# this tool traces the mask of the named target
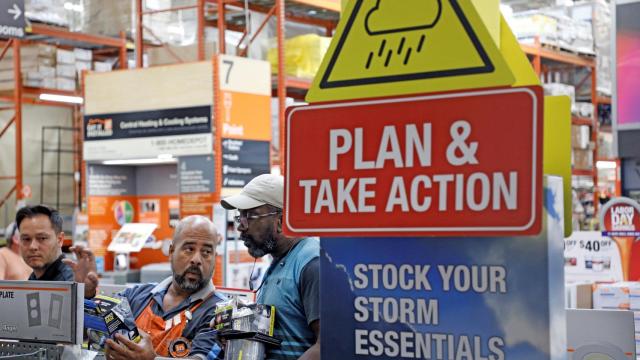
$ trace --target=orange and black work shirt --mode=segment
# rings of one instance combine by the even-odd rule
[[[150,334],[156,351],[160,356],[172,356],[170,350],[178,351],[183,350],[185,345],[174,342],[180,338],[188,341],[188,351],[180,354],[185,356],[205,358],[211,349],[221,346],[209,324],[214,315],[216,303],[226,300],[224,296],[216,292],[212,282],[197,292],[173,309],[162,309],[163,299],[172,281],[172,276],[157,284],[143,284],[125,290],[122,294],[129,302],[138,328]]]

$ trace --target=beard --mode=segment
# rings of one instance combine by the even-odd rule
[[[174,279],[180,288],[185,291],[190,293],[194,293],[203,288],[206,284],[208,279],[204,278],[201,270],[196,266],[189,266],[182,274],[174,273]],[[190,273],[198,275],[198,279],[196,280],[186,279],[186,273]]]
[[[260,258],[274,251],[276,247],[276,241],[275,237],[272,232],[268,232],[263,236],[264,240],[261,245],[257,245],[253,237],[249,235],[242,235],[241,238],[248,249],[250,255],[255,258]]]

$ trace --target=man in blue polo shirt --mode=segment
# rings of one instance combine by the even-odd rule
[[[320,359],[319,276],[319,241],[315,238],[294,238],[285,236],[282,232],[283,176],[265,174],[254,178],[236,195],[225,198],[221,201],[223,208],[240,210],[236,220],[241,237],[253,257],[258,258],[270,253],[274,259],[264,277],[263,282],[258,291],[258,303],[276,305],[276,318],[274,336],[282,340],[281,348],[269,350],[265,359],[283,359],[287,360],[300,359]]]
[[[107,360],[132,359],[153,359],[157,356],[176,357],[205,358],[211,351],[215,358],[222,358],[221,346],[209,324],[214,314],[216,304],[224,299],[223,295],[217,293],[211,279],[215,269],[215,249],[220,238],[213,224],[208,218],[201,216],[190,216],[181,220],[176,227],[169,255],[173,275],[158,284],[142,284],[126,290],[122,295],[129,301],[136,324],[143,338],[138,344],[119,334],[115,335],[117,341],[107,340],[106,355]],[[75,263],[71,266],[78,270],[83,264]],[[73,249],[77,252],[86,251],[79,248]]]

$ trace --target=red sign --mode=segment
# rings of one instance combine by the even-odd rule
[[[288,109],[286,118],[287,164],[285,188],[285,231],[291,235],[350,235],[461,236],[532,235],[541,231],[542,173],[543,95],[540,86],[450,93],[412,97],[301,106]]]
[[[640,237],[640,204],[633,199],[622,197],[612,199],[603,206],[600,214],[600,218],[603,235],[608,236],[631,237]]]

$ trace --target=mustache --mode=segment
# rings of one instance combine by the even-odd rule
[[[199,267],[193,265],[189,267],[183,272],[182,276],[186,275],[188,273],[193,273],[199,275],[201,278],[202,276],[202,272]]]

